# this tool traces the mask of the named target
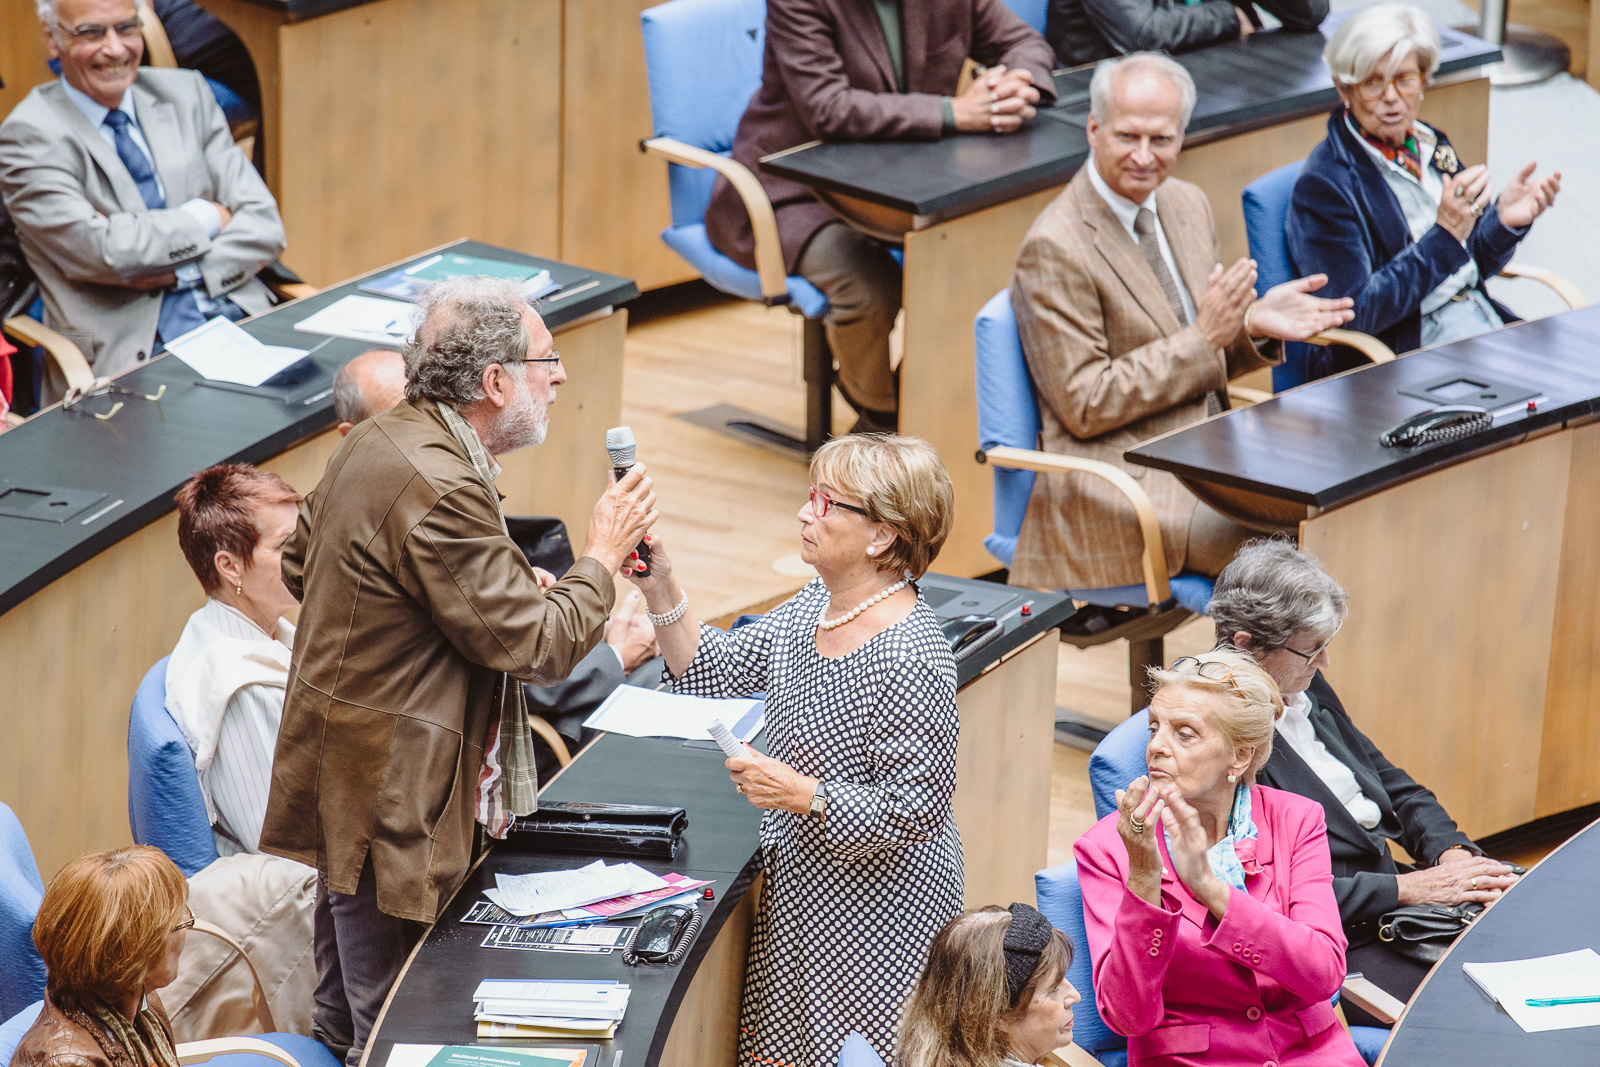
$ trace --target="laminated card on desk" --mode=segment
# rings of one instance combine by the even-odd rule
[[[535,266],[451,253],[442,253],[405,268],[371,279],[360,286],[362,291],[402,300],[415,301],[433,284],[440,281],[467,276],[487,276],[521,282],[524,294],[530,299],[536,299],[560,289],[561,285],[553,281],[549,271]]]
[[[201,375],[206,381],[257,387],[307,356],[306,350],[266,345],[225,317],[218,316],[166,343],[167,351]]]
[[[451,1046],[431,1044],[394,1044],[387,1062],[387,1067],[597,1067],[598,1046],[564,1048],[548,1047],[518,1049],[501,1046]]]
[[[389,347],[401,347],[413,329],[418,308],[411,304],[365,296],[347,295],[293,325],[296,331],[346,338]]]
[[[1528,959],[1497,962],[1466,962],[1461,965],[1468,977],[1492,999],[1498,1003],[1524,1031],[1529,1033],[1600,1025],[1600,956],[1592,947],[1566,953]],[[1529,1001],[1578,1000],[1587,1002],[1541,1005]]]
[[[670,737],[701,741],[713,740],[708,728],[712,720],[721,720],[738,740],[748,742],[758,734],[764,724],[765,701],[755,699],[711,699],[645,689],[637,686],[619,686],[583,724],[587,728],[639,737]]]

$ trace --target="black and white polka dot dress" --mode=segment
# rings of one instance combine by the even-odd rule
[[[902,1004],[914,986],[932,937],[963,905],[963,858],[951,807],[955,781],[958,727],[954,660],[932,610],[920,596],[912,614],[846,656],[827,660],[815,650],[816,622],[829,600],[820,578],[761,620],[730,633],[703,626],[696,658],[676,685],[677,692],[724,698],[766,692],[769,755],[823,782],[828,799],[826,820],[784,811],[767,811],[760,830],[765,886],[752,938],[741,1009],[740,1063],[790,1067],[833,1067],[849,1031],[861,1031],[885,1060],[892,1060]]]

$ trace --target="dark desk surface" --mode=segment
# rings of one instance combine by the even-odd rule
[[[983,134],[958,135],[931,142],[822,143],[763,161],[762,171],[916,215],[956,216],[1066,182],[1089,155],[1085,133],[1091,68],[1055,74],[1058,104],[1043,111],[1016,134],[1000,137]],[[1329,19],[1319,33],[1264,32],[1174,57],[1190,71],[1198,88],[1198,101],[1186,135],[1191,144],[1328,110],[1338,98],[1320,54],[1338,19]],[[1499,60],[1499,49],[1471,36],[1441,27],[1443,46],[1439,77]]]
[[[659,1060],[678,1008],[704,955],[759,871],[757,831],[762,814],[731,788],[720,752],[711,743],[603,735],[540,794],[543,799],[681,806],[689,813],[688,827],[677,855],[671,863],[641,862],[647,869],[714,881],[715,903],[700,905],[706,921],[684,961],[676,965],[624,967],[619,954],[595,955],[482,948],[489,926],[462,924],[459,918],[493,885],[495,872],[514,874],[574,867],[598,858],[572,853],[539,855],[498,847],[467,876],[402,977],[369,1047],[368,1067],[384,1067],[394,1043],[501,1044],[520,1046],[588,1044],[583,1041],[476,1040],[471,994],[483,978],[621,980],[631,985],[630,1004],[614,1040],[601,1043],[600,1067],[611,1067],[617,1051],[623,1054],[621,1067],[647,1067]],[[968,613],[970,600],[1006,619],[1006,637],[976,654],[959,673],[962,686],[1017,647],[1057,626],[1072,606],[1067,598],[972,580],[929,575],[921,586],[942,617]],[[1034,606],[1027,617],[1013,610],[1029,599]]]
[[[1396,1028],[1382,1062],[1385,1067],[1458,1067],[1465,1064],[1538,1064],[1542,1067],[1590,1066],[1600,1060],[1600,1029],[1586,1028],[1526,1033],[1467,977],[1460,964],[1525,959],[1600,946],[1600,912],[1591,906],[1594,886],[1600,877],[1600,822],[1589,826],[1540,863],[1464,933],[1424,983]]]
[[[16,486],[44,485],[109,493],[105,500],[63,524],[0,515],[0,613],[4,613],[55,579],[174,508],[173,494],[192,473],[221,462],[259,463],[336,424],[331,394],[290,407],[275,400],[201,386],[199,375],[174,357],[162,356],[119,377],[118,384],[152,395],[165,383],[168,392],[158,404],[129,396],[116,418],[102,423],[87,414],[51,409],[0,436],[0,483]],[[629,301],[639,293],[631,281],[470,241],[449,246],[467,254],[544,266],[569,290],[595,279],[601,284],[569,299],[545,304],[545,320],[552,330],[601,308]],[[245,329],[267,343],[309,349],[325,338],[293,330],[293,324],[359,288],[359,281],[352,281],[245,322]],[[371,345],[335,338],[312,357],[329,375]],[[85,525],[101,507],[119,499],[121,504]]]
[[[1130,462],[1169,471],[1186,480],[1242,489],[1279,499],[1326,508],[1449,465],[1488,446],[1509,443],[1527,433],[1600,413],[1600,309],[1599,305],[1525,323],[1302,386],[1268,400],[1143,443],[1124,454]],[[1493,380],[1539,390],[1546,398],[1532,415],[1522,409],[1497,418],[1491,428],[1474,436],[1412,449],[1382,447],[1379,434],[1432,404],[1397,392],[1456,373],[1485,375]]]
[[[285,15],[287,21],[300,21],[376,2],[376,0],[242,0],[244,2]],[[201,7],[205,6],[202,0]]]

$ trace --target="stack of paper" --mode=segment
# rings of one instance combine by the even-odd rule
[[[582,1036],[595,1039],[611,1039],[625,1012],[630,993],[628,984],[612,981],[541,981],[483,980],[474,992],[475,1014],[479,1037],[563,1037]]]
[[[609,920],[630,918],[667,904],[691,904],[700,897],[700,889],[711,884],[709,880],[691,879],[675,872],[663,876],[664,887],[626,895],[578,907],[544,912],[527,917],[511,913],[488,900],[480,900],[471,907],[461,921],[466,923],[527,928],[542,928],[592,924]]]
[[[266,345],[231,321],[219,316],[166,343],[167,350],[208,380],[256,387],[305,357],[306,350]]]
[[[632,863],[607,864],[600,859],[585,867],[517,876],[496,873],[496,887],[485,894],[494,904],[515,915],[526,916],[579,907],[628,895],[669,888],[666,880]]]
[[[1486,963],[1468,962],[1461,964],[1467,976],[1504,1009],[1526,1033],[1600,1025],[1600,954],[1589,948],[1566,953],[1529,959]]]
[[[722,721],[740,741],[749,742],[764,725],[765,701],[756,699],[711,699],[651,690],[636,686],[619,686],[582,725],[591,729],[640,737],[673,737],[694,740],[712,740],[706,726],[714,719]]]

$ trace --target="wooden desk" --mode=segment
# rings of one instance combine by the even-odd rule
[[[483,978],[619,979],[632,985],[629,1008],[614,1040],[601,1042],[600,1067],[645,1067],[734,1067],[744,971],[760,884],[757,834],[761,813],[730,788],[721,754],[709,745],[605,735],[588,748],[540,794],[544,799],[682,806],[690,815],[684,841],[673,861],[642,863],[657,874],[674,871],[714,881],[715,902],[700,904],[707,921],[681,964],[625,968],[616,954],[596,956],[482,949],[487,927],[462,924],[459,919],[493,882],[494,872],[519,873],[576,866],[591,858],[581,855],[535,855],[498,847],[472,871],[408,961],[369,1040],[362,1067],[383,1067],[395,1042],[476,1044],[471,993]],[[958,669],[961,737],[954,807],[965,853],[966,907],[1032,899],[1034,872],[1045,865],[1054,699],[1056,627],[1071,608],[1065,597],[1035,594],[1032,618],[1007,618],[1005,637]],[[982,609],[1004,615],[1015,593],[1003,587],[930,575],[922,587],[942,615],[962,615],[962,592],[988,597]],[[496,1041],[487,1043],[534,1047],[540,1042]]]
[[[193,472],[223,461],[252,462],[278,473],[303,493],[314,487],[339,440],[330,397],[289,408],[275,401],[203,387],[194,371],[174,358],[159,358],[126,374],[120,383],[147,393],[168,386],[159,404],[132,397],[108,423],[55,407],[0,437],[0,477],[14,485],[42,484],[108,492],[104,502],[63,524],[0,516],[0,678],[0,797],[22,820],[46,878],[82,851],[128,843],[126,729],[133,692],[149,667],[172,650],[186,621],[205,599],[177,546],[173,494]],[[637,294],[632,282],[465,241],[457,247],[468,253],[543,264],[570,289],[591,280],[599,284],[562,302],[547,303],[546,316],[571,378],[561,390],[545,445],[506,456],[500,484],[511,514],[554,514],[582,532],[610,471],[602,446],[604,430],[620,422],[622,351],[627,316],[610,310]],[[308,348],[321,338],[292,329],[306,315],[358,288],[354,283],[278,308],[244,326],[266,342]],[[313,357],[330,373],[369,345],[335,339]]]
[[[848,221],[869,232],[904,240],[905,357],[901,367],[901,429],[935,444],[954,481],[957,505],[955,527],[939,561],[951,573],[979,574],[999,566],[981,544],[992,529],[992,472],[974,460],[978,439],[974,392],[973,319],[983,304],[1008,284],[1025,231],[1086,158],[1087,70],[1057,76],[1059,103],[1011,137],[959,136],[929,143],[825,143],[792,150],[763,161],[763,170],[806,184]],[[1177,56],[1196,80],[1199,98],[1175,175],[1200,185],[1210,197],[1225,263],[1247,254],[1240,197],[1244,185],[1278,166],[1304,158],[1325,136],[1326,114],[1337,98],[1320,56],[1323,34],[1271,32]],[[1447,131],[1468,160],[1486,159],[1489,85],[1478,68],[1498,58],[1498,50],[1477,39],[1445,29],[1439,84],[1429,89],[1422,116]]]
[[[1461,1064],[1539,1064],[1543,1067],[1578,1067],[1595,1063],[1596,1035],[1592,1028],[1526,1033],[1467,977],[1460,964],[1522,959],[1568,952],[1600,944],[1600,915],[1586,905],[1600,871],[1600,823],[1592,824],[1547,856],[1460,936],[1423,982],[1396,1026],[1377,1067],[1454,1067]]]
[[[1212,506],[1261,528],[1292,529],[1351,595],[1349,618],[1332,649],[1331,682],[1355,721],[1389,759],[1433,790],[1464,831],[1476,838],[1600,800],[1600,691],[1593,665],[1600,660],[1600,411],[1600,308],[1587,308],[1512,327],[1313,383],[1140,445],[1126,454],[1129,461],[1171,471]],[[1430,404],[1397,391],[1465,372],[1542,391],[1536,412],[1514,411],[1479,435],[1411,450],[1383,448],[1377,435]]]

